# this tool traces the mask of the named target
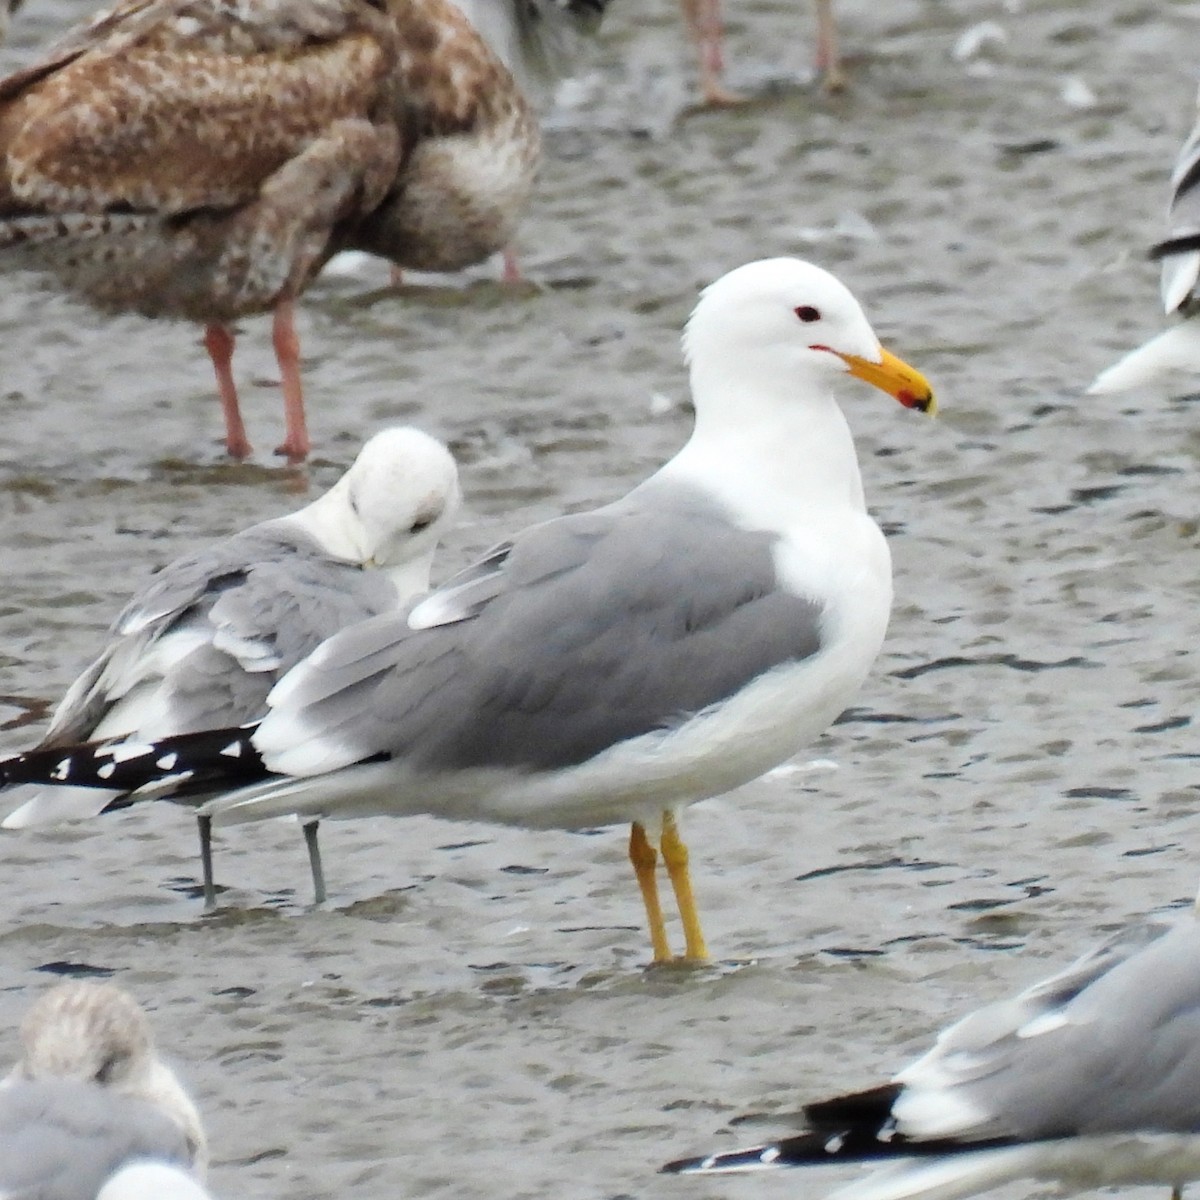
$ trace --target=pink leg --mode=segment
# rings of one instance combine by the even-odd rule
[[[232,458],[241,459],[248,457],[252,451],[240,412],[238,397],[232,373],[232,360],[235,343],[234,334],[225,324],[213,323],[205,326],[204,343],[214,367],[226,430],[227,451]]]
[[[822,77],[826,90],[832,92],[840,91],[846,86],[846,79],[841,66],[836,22],[832,8],[832,0],[815,0],[817,16],[817,40],[816,63],[817,71]]]
[[[309,453],[310,443],[306,427],[299,364],[299,343],[294,324],[294,301],[282,300],[276,304],[273,326],[273,342],[280,371],[285,410],[285,441],[275,450],[276,454],[286,456],[289,462],[295,464],[303,461]]]
[[[706,104],[717,106],[730,105],[742,102],[744,98],[726,88],[723,83],[724,63],[723,47],[724,33],[719,0],[680,0],[690,35],[697,45],[703,94]]]
[[[503,264],[502,282],[506,284],[513,284],[520,283],[523,278],[516,249],[511,245],[505,247],[502,252]]]

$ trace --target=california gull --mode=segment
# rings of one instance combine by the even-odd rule
[[[1177,922],[1157,917],[1130,927],[1061,972],[1008,999],[979,1009],[940,1034],[932,1050],[879,1087],[805,1106],[806,1131],[761,1146],[672,1162],[662,1169],[674,1173],[745,1172],[848,1162],[885,1163],[882,1169],[833,1193],[840,1200],[905,1200],[915,1196],[951,1200],[1024,1178],[1057,1185],[1060,1193],[1133,1184],[1168,1184],[1178,1200],[1184,1183],[1200,1177],[1200,927],[1194,909]]]
[[[441,537],[454,520],[460,501],[456,462],[442,443],[413,427],[393,427],[371,437],[346,473],[321,497],[296,512],[261,523],[197,553],[173,561],[136,592],[112,626],[104,650],[67,690],[40,745],[46,749],[98,738],[128,737],[151,741],[164,736],[253,720],[265,714],[267,695],[277,680],[339,628],[391,610],[428,589],[433,555]],[[29,789],[1,826],[11,829],[97,816],[120,792],[55,786]],[[200,817],[205,897],[214,904],[209,819]],[[314,820],[305,823],[317,903],[325,898]]]
[[[171,1069],[156,1056],[146,1016],[130,995],[111,985],[72,980],[44,993],[28,1012],[21,1026],[22,1057],[0,1085],[0,1195],[36,1196],[44,1200],[92,1200],[100,1192],[109,1200],[132,1200],[132,1164],[156,1164],[159,1200],[187,1200],[205,1195],[200,1185],[207,1163],[207,1145],[198,1112]]]
[[[248,314],[270,312],[285,404],[286,435],[277,452],[294,462],[306,458],[310,445],[304,414],[293,305],[324,264],[337,250],[361,249],[413,269],[453,271],[483,260],[509,243],[535,174],[540,141],[533,113],[512,77],[450,0],[272,0],[254,5],[210,0],[123,0],[72,31],[32,65],[0,81],[0,268],[45,270],[102,310],[199,321],[215,368],[231,456],[250,454],[232,372],[233,322]]]
[[[619,501],[527,528],[403,614],[370,618],[330,638],[272,689],[269,715],[260,724],[162,740],[155,745],[104,744],[25,754],[0,764],[0,783],[56,776],[63,782],[138,788],[160,777],[163,757],[199,791],[234,788],[203,807],[219,823],[296,813],[306,819],[423,813],[536,827],[579,828],[631,821],[630,854],[643,895],[656,961],[671,957],[655,882],[660,848],[683,920],[688,959],[707,958],[676,816],[684,805],[737,788],[800,751],[848,705],[866,676],[884,637],[892,594],[889,548],[866,508],[852,437],[833,390],[847,373],[887,391],[909,408],[933,410],[932,391],[924,377],[883,349],[852,294],[828,272],[796,259],[770,259],[737,268],[705,290],[683,335],[696,416],[689,442],[663,468]]]

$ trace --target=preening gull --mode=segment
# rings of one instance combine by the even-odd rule
[[[342,249],[361,249],[417,270],[454,271],[483,260],[508,244],[534,177],[540,145],[535,118],[511,75],[450,0],[271,0],[253,5],[213,0],[122,0],[71,32],[36,63],[0,81],[0,268],[45,270],[100,309],[202,322],[217,378],[231,456],[250,454],[232,372],[233,320],[270,311],[285,404],[286,435],[277,452],[294,462],[306,457],[310,445],[304,414],[293,304],[332,254]]]
[[[1087,391],[1091,394],[1105,394],[1156,383],[1178,372],[1200,375],[1200,327],[1195,319],[1200,305],[1200,133],[1199,119],[1177,157],[1171,180],[1171,196],[1168,213],[1168,236],[1151,249],[1151,256],[1161,261],[1161,296],[1165,314],[1181,316],[1181,321],[1136,349],[1097,376]]]
[[[1200,1176],[1200,926],[1194,909],[1175,922],[1159,917],[1130,927],[1065,970],[1008,999],[978,1010],[940,1034],[933,1049],[882,1086],[805,1106],[806,1131],[764,1145],[673,1162],[662,1169],[674,1173],[745,1172],[848,1162],[886,1163],[882,1169],[833,1193],[840,1200],[905,1200],[914,1196],[952,1200],[1026,1177],[1057,1185],[1061,1193],[1126,1184],[1169,1184],[1177,1200],[1184,1184]]]
[[[259,524],[205,550],[173,561],[140,589],[114,622],[103,651],[72,685],[57,708],[41,747],[52,748],[91,739],[124,737],[150,742],[164,736],[254,720],[265,714],[267,694],[278,679],[335,631],[368,617],[394,610],[428,588],[433,553],[460,506],[455,459],[439,441],[412,427],[395,427],[377,433],[366,443],[353,464],[328,492],[297,512]],[[1,824],[10,829],[96,816],[121,792],[56,786],[34,790]],[[325,898],[314,821],[305,825],[317,903]],[[209,819],[200,817],[206,901],[214,904]]]
[[[654,475],[617,502],[527,528],[407,612],[368,619],[333,636],[275,686],[261,724],[163,740],[151,747],[105,744],[20,755],[0,764],[0,782],[26,782],[56,771],[61,780],[135,788],[159,778],[161,757],[193,773],[190,787],[236,789],[205,804],[217,823],[296,813],[306,818],[423,813],[536,827],[580,828],[631,821],[630,854],[644,899],[656,961],[671,957],[656,887],[657,841],[681,911],[689,959],[707,958],[676,815],[682,806],[738,787],[800,751],[844,709],[863,682],[885,635],[892,593],[889,548],[866,508],[853,442],[833,389],[849,373],[890,393],[907,407],[932,411],[932,392],[924,377],[883,349],[851,292],[823,269],[794,259],[770,259],[737,268],[704,291],[683,340],[697,417],[685,447]]]
[[[73,981],[53,987],[32,1006],[21,1026],[22,1057],[0,1085],[0,1193],[6,1197],[35,1196],[42,1200],[92,1200],[100,1193],[108,1200],[135,1200],[137,1175],[157,1179],[159,1200],[188,1200],[206,1195],[200,1185],[207,1163],[207,1145],[198,1112],[172,1071],[156,1056],[146,1015],[128,994],[109,984]]]

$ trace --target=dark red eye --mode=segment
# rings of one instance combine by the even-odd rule
[[[796,315],[802,322],[809,323],[819,320],[821,315],[818,309],[814,307],[805,305],[798,307],[794,310]]]

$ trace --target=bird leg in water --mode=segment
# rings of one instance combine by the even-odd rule
[[[686,944],[685,959],[692,961],[707,961],[709,956],[696,908],[688,867],[689,856],[687,848],[680,835],[674,813],[666,810],[663,815],[663,831],[661,841],[662,854],[676,898],[684,928]]]
[[[829,92],[840,92],[846,87],[846,79],[841,65],[836,22],[832,8],[832,0],[816,0],[817,29],[816,68],[823,81],[824,89]]]
[[[631,828],[629,847],[629,858],[634,868],[646,911],[655,962],[667,962],[672,960],[657,888],[656,871],[658,854],[648,839],[643,825],[635,821]]]
[[[305,822],[302,827],[308,851],[314,891],[314,904],[319,905],[324,903],[327,897],[326,888],[318,841],[319,818]]]
[[[703,95],[706,105],[725,106],[743,103],[745,98],[729,90],[723,84],[724,64],[723,45],[724,33],[719,0],[680,0],[689,33],[697,45]]]
[[[216,892],[214,880],[212,849],[212,819],[209,815],[197,815],[197,820],[200,843],[202,870],[203,891],[206,911],[210,911],[216,908]]]
[[[275,307],[273,327],[273,343],[280,371],[285,410],[285,440],[276,448],[275,453],[286,457],[292,465],[303,461],[308,455],[311,445],[306,426],[299,361],[299,340],[295,330],[295,316],[294,301],[283,298]]]
[[[218,323],[213,323],[205,326],[204,343],[214,367],[226,431],[226,447],[230,456],[237,459],[245,459],[252,451],[241,416],[237,392],[232,373],[232,360],[235,343],[235,336],[228,326]]]

